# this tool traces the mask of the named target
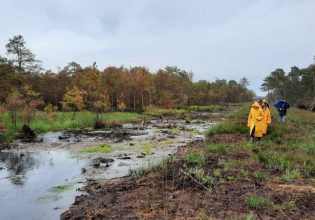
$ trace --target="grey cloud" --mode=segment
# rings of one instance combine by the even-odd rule
[[[0,38],[0,55],[5,53],[5,45],[10,37],[17,34],[22,34],[25,38],[30,49],[43,61],[44,67],[56,70],[56,66],[62,66],[73,60],[89,66],[95,60],[101,68],[110,65],[123,65],[127,66],[144,65],[154,71],[167,65],[176,65],[184,69],[193,71],[195,75],[195,80],[202,79],[212,80],[216,78],[237,79],[246,76],[251,82],[251,88],[260,94],[259,87],[264,77],[276,68],[282,67],[288,70],[292,65],[306,66],[311,63],[315,50],[314,25],[315,15],[312,10],[315,6],[315,2],[310,0],[282,0],[266,1],[262,0],[220,1],[196,0],[160,0],[94,0],[90,1],[76,0],[58,0],[52,1],[36,0],[32,1],[16,0],[0,0],[2,10],[0,16],[0,24],[2,31]]]

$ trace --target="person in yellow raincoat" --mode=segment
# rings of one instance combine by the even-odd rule
[[[255,101],[252,105],[248,118],[248,121],[247,126],[249,127],[250,131],[250,141],[253,142],[254,138],[258,138],[259,139],[262,137],[263,133],[263,121],[264,117],[263,115],[263,111],[257,101]]]
[[[268,127],[271,123],[271,115],[268,102],[267,103],[266,99],[261,99],[259,103],[263,111],[263,115],[264,117],[262,127],[263,125],[263,134],[264,136],[267,132],[267,129]]]

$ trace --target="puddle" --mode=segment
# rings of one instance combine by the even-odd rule
[[[18,220],[23,219],[59,219],[60,214],[64,211],[71,205],[76,194],[76,189],[81,186],[78,182],[83,180],[80,174],[82,168],[87,162],[83,159],[78,159],[68,152],[63,150],[53,151],[23,152],[0,152],[0,211],[2,219]],[[66,190],[53,191],[54,187],[67,185]]]

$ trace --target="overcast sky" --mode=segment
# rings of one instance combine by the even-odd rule
[[[20,34],[24,36],[28,47],[43,63],[44,68],[56,71],[58,66],[62,67],[71,61],[76,61],[83,66],[90,65],[96,60],[98,67],[103,68],[110,65],[121,66],[146,66],[153,72],[170,64],[194,73],[194,80],[205,79],[213,82],[216,78],[233,79],[238,80],[245,75],[250,81],[250,88],[261,94],[259,88],[262,81],[271,71],[278,67],[283,68],[287,71],[293,66],[305,67],[312,63],[315,52],[315,0],[153,0],[21,0],[0,0],[0,55],[5,55],[5,45],[12,36]]]

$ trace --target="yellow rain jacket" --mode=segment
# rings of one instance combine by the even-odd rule
[[[264,98],[263,100],[261,101],[265,103],[265,107],[263,109],[262,107],[263,113],[263,118],[264,116],[262,127],[263,125],[263,134],[266,134],[267,132],[268,125],[271,124],[271,115],[268,103],[267,102]]]
[[[252,106],[248,117],[248,123],[247,125],[250,129],[250,136],[252,133],[254,128],[255,128],[254,137],[262,137],[263,133],[263,121],[264,117],[263,112],[258,102],[255,101]]]

